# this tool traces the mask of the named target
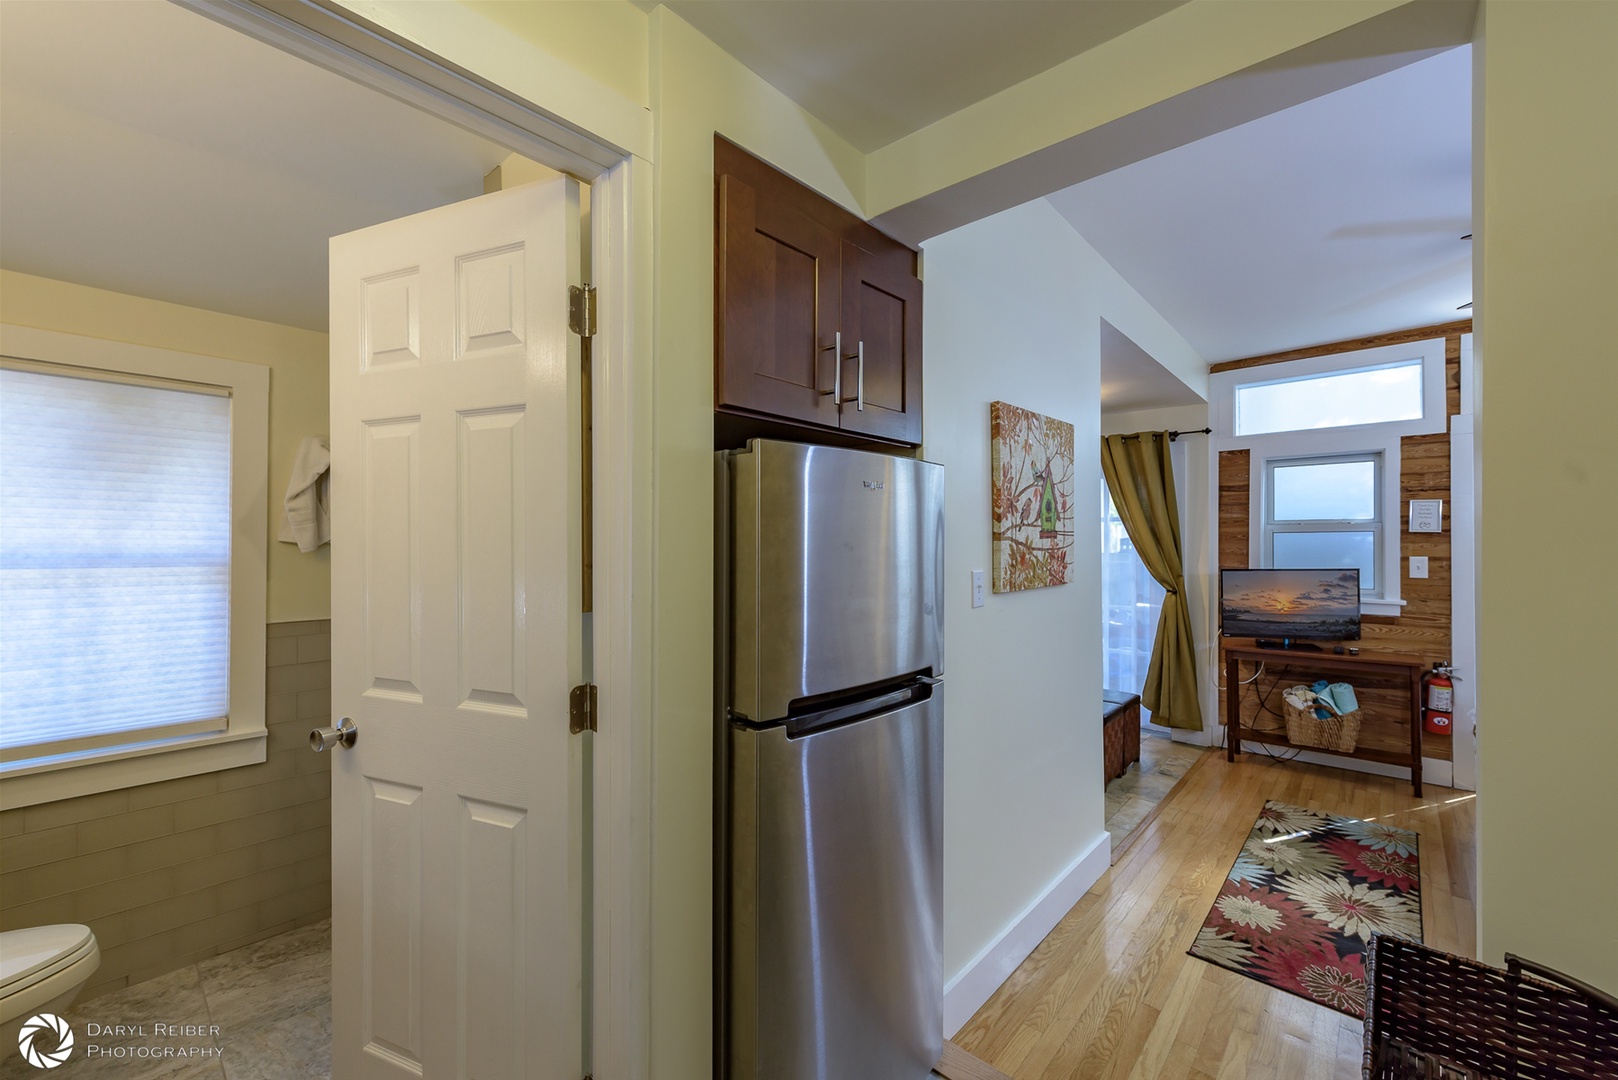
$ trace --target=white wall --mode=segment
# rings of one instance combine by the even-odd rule
[[[1099,518],[1099,336],[1102,317],[1135,337],[1138,326],[1182,355],[1196,355],[1043,199],[939,236],[923,245],[926,300],[925,457],[946,465],[946,508],[945,921],[946,1031],[965,1021],[1107,867],[1099,713],[1101,681]],[[1001,399],[1075,424],[1075,551],[1070,584],[1015,594],[989,595],[983,609],[970,608],[970,570],[990,570],[989,402]]]
[[[1218,664],[1217,611],[1217,470],[1208,435],[1190,434],[1176,441],[1172,455],[1180,513],[1182,558],[1196,650],[1196,658],[1203,723],[1202,732],[1173,730],[1174,740],[1204,744],[1218,742],[1217,693],[1215,680]],[[1167,430],[1198,431],[1208,425],[1209,406],[1204,404],[1102,413],[1101,435]]]

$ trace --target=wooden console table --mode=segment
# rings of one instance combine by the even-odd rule
[[[1227,760],[1234,762],[1241,751],[1240,672],[1243,661],[1274,667],[1304,669],[1315,674],[1368,675],[1409,680],[1410,744],[1408,755],[1367,747],[1358,747],[1352,753],[1305,747],[1300,749],[1410,768],[1414,796],[1422,796],[1422,677],[1425,661],[1416,657],[1383,653],[1337,654],[1330,651],[1314,652],[1256,647],[1251,639],[1232,639],[1221,641],[1226,673]],[[1268,732],[1250,731],[1246,737],[1251,741],[1271,745],[1294,745]]]

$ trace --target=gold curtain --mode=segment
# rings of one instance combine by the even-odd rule
[[[1185,592],[1178,512],[1167,432],[1143,432],[1130,435],[1113,435],[1102,438],[1101,457],[1105,479],[1118,513],[1142,562],[1165,591],[1142,700],[1154,724],[1199,731],[1202,727],[1192,629]]]

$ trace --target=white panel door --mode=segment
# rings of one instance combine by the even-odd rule
[[[465,1080],[579,1080],[582,1067],[581,754],[568,732],[567,695],[579,668],[577,342],[566,330],[567,286],[579,281],[578,187],[561,179],[503,191],[332,239],[330,253],[333,712],[356,722],[356,745],[333,750],[333,1075],[346,1079],[423,1077]]]

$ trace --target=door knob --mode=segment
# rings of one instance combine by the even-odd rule
[[[309,738],[311,749],[318,753],[326,750],[334,745],[346,748],[353,747],[357,739],[357,729],[352,719],[346,716],[341,718],[335,728],[331,727],[319,728],[311,730]]]

